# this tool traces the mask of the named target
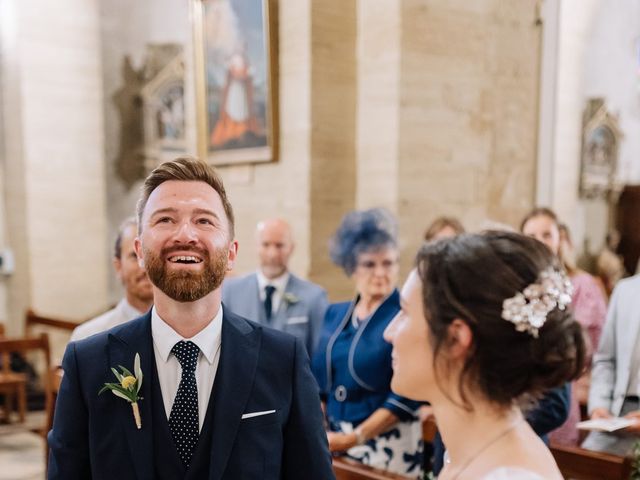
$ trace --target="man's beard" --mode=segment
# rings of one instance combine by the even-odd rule
[[[227,268],[227,248],[216,249],[212,259],[208,251],[190,246],[175,246],[161,250],[159,256],[150,250],[143,249],[145,266],[149,278],[154,285],[171,298],[179,302],[192,302],[200,299],[219,287],[224,279]],[[169,259],[171,252],[193,252],[203,259],[203,268],[201,272],[197,272],[186,270],[179,270],[169,271],[165,259]]]

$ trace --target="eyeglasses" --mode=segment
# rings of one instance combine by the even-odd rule
[[[380,263],[370,260],[369,261],[365,261],[357,263],[357,267],[365,270],[369,272],[375,271],[378,267],[382,267],[383,270],[388,271],[395,267],[399,262],[396,260],[384,260]]]

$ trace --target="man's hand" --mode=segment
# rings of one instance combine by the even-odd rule
[[[347,434],[339,432],[327,432],[327,436],[329,445],[329,451],[334,452],[345,451],[357,445],[357,437],[355,433],[351,433]]]
[[[611,418],[612,416],[611,414],[607,409],[603,408],[597,408],[592,411],[590,419],[594,419]]]
[[[640,410],[636,410],[636,411],[629,412],[625,417],[625,418],[634,420],[635,424],[628,427],[624,429],[625,432],[630,433],[636,434],[640,434]]]

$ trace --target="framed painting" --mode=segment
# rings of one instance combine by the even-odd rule
[[[213,165],[225,165],[274,161],[277,157],[277,115],[276,28],[271,28],[270,19],[275,18],[273,0],[192,0],[192,16],[194,36],[198,142],[198,155]]]

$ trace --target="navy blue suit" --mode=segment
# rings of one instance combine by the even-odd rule
[[[63,361],[64,374],[57,402],[53,428],[48,437],[50,448],[49,479],[90,479],[149,480],[161,478],[193,478],[213,480],[306,478],[321,480],[334,478],[315,383],[310,371],[305,347],[292,336],[250,322],[225,310],[222,327],[222,343],[218,368],[199,444],[198,469],[206,474],[187,473],[184,477],[169,474],[164,469],[176,456],[170,443],[158,440],[168,436],[159,392],[151,333],[151,314],[146,315],[109,331],[68,345]],[[145,375],[140,395],[144,398],[139,402],[143,429],[136,430],[130,404],[108,392],[97,395],[103,383],[115,381],[109,367],[121,365],[131,369],[136,352],[140,354],[142,371]],[[242,419],[243,413],[277,410],[274,414]]]

